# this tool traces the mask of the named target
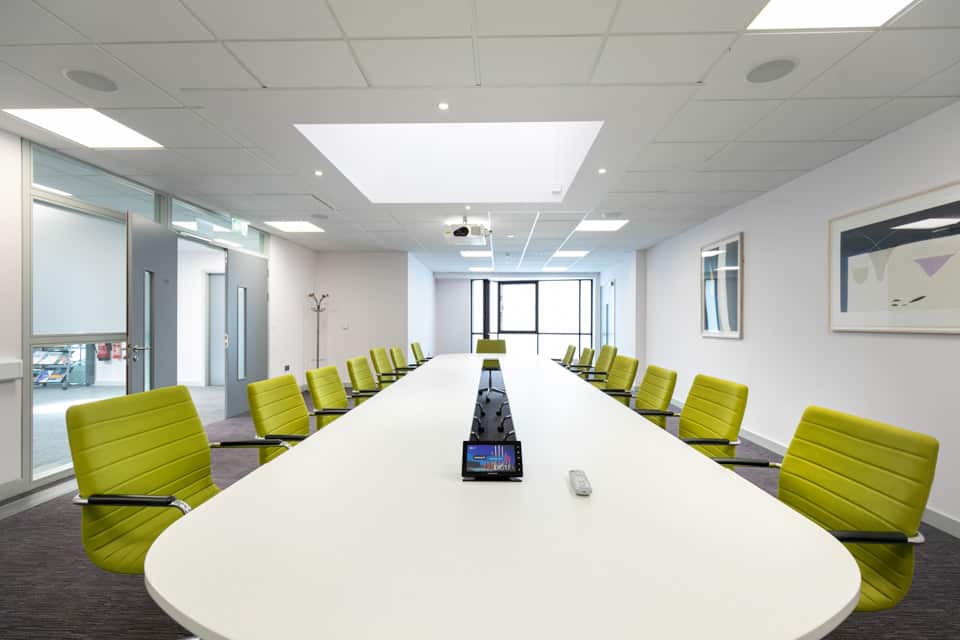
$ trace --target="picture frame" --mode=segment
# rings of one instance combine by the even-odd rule
[[[832,219],[829,223],[829,329],[834,332],[933,333],[960,334],[960,184],[953,183],[932,190],[898,199]]]
[[[700,327],[702,338],[743,339],[743,233],[741,232],[700,247]]]

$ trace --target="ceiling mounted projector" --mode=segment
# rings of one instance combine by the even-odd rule
[[[490,229],[482,224],[471,224],[465,221],[461,223],[444,225],[444,236],[448,244],[459,246],[486,246],[487,240],[491,233]]]

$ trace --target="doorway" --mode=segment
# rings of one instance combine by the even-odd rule
[[[224,338],[226,331],[225,250],[182,238],[178,238],[178,254],[177,383],[188,387],[202,422],[206,425],[225,419],[225,400],[224,373],[226,361]]]

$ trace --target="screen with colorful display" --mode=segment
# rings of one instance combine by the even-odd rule
[[[519,442],[483,442],[470,441],[464,442],[462,466],[463,477],[522,477],[522,466]]]

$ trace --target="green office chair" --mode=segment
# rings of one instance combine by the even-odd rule
[[[559,359],[554,358],[553,360],[561,364],[562,366],[567,367],[571,364],[576,351],[575,345],[569,345],[563,357]]]
[[[361,404],[365,400],[379,392],[382,388],[377,382],[370,368],[366,357],[362,356],[358,356],[347,360],[346,363],[349,377],[351,382],[352,394],[357,405]]]
[[[370,349],[369,354],[378,378],[381,388],[399,380],[406,372],[399,372],[395,370],[392,364],[385,348],[381,347],[379,348]]]
[[[607,377],[601,381],[591,381],[591,383],[612,396],[624,405],[629,406],[630,393],[636,377],[639,361],[635,358],[617,354]]]
[[[635,408],[664,412],[668,410],[673,397],[677,378],[677,372],[649,364],[635,396]],[[663,415],[643,414],[646,419],[661,428],[666,429],[666,417]]]
[[[634,409],[644,417],[655,416],[669,417],[679,415],[680,422],[679,431],[680,438],[708,457],[729,457],[734,455],[735,447],[740,444],[738,437],[747,401],[748,389],[745,385],[700,374],[696,376],[680,414],[671,411],[646,408]]]
[[[576,371],[579,369],[584,369],[592,365],[594,353],[595,353],[593,349],[585,346],[581,352],[580,357],[575,365],[567,365],[567,368],[572,371]]]
[[[72,502],[82,507],[81,534],[86,554],[96,566],[115,573],[142,574],[145,557],[154,540],[179,517],[200,506],[221,490],[212,481],[210,448],[245,447],[264,447],[282,450],[290,445],[277,439],[209,442],[188,390],[181,385],[73,406],[66,411],[66,426],[79,492]]]
[[[329,366],[306,371],[305,375],[309,391],[317,417],[317,430],[321,429],[349,411],[349,400],[336,367]],[[371,394],[363,394],[366,398]],[[354,397],[359,397],[355,392]]]
[[[407,364],[405,361],[406,359],[401,347],[390,347],[390,356],[395,370],[399,372],[404,373],[411,371],[417,368],[418,364]]]
[[[251,416],[258,436],[278,439],[296,444],[310,436],[310,415],[296,378],[291,374],[247,384],[247,393]],[[264,450],[259,451],[261,465],[282,454],[282,450]]]
[[[594,366],[582,367],[578,365],[574,365],[570,368],[576,372],[580,373],[581,377],[588,378],[595,382],[605,379],[618,351],[617,347],[612,345],[603,345],[599,352]]]
[[[501,339],[478,339],[476,347],[476,353],[485,354],[506,354],[506,341]],[[490,402],[490,393],[496,392],[506,396],[505,390],[493,387],[492,380],[492,372],[501,370],[499,360],[493,359],[483,359],[482,370],[488,373],[488,384],[486,388],[486,402]],[[483,393],[482,388],[479,393]]]
[[[726,465],[780,468],[778,495],[783,502],[820,525],[845,544],[859,565],[862,579],[858,611],[876,611],[891,608],[901,601],[910,588],[914,569],[914,546],[925,540],[918,530],[935,474],[939,442],[930,436],[828,409],[812,406],[807,408],[781,463],[753,459],[717,458],[716,462]]]
[[[414,355],[415,362],[419,365],[423,364],[431,359],[430,357],[425,357],[421,346],[419,342],[411,342],[411,348]]]

